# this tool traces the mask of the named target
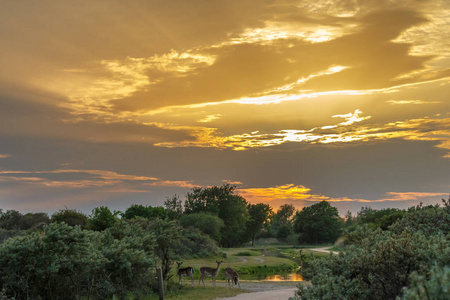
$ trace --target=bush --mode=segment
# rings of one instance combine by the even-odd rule
[[[71,209],[66,208],[60,210],[52,215],[51,222],[61,223],[63,222],[70,226],[80,226],[81,228],[85,228],[88,223],[88,217],[84,214],[81,212]]]
[[[175,248],[175,253],[181,257],[187,258],[192,257],[208,257],[212,255],[218,255],[219,249],[215,241],[213,240],[207,235],[203,233],[199,230],[195,228],[191,227],[190,228],[183,230],[181,239],[179,247]]]
[[[450,267],[445,267],[433,266],[431,270],[429,277],[419,275],[416,271],[411,276],[411,283],[410,287],[404,289],[402,299],[409,300],[420,300],[424,299],[445,300],[449,298],[450,292]]]
[[[295,299],[395,299],[400,296],[403,288],[408,287],[404,292],[405,299],[419,299],[422,292],[427,289],[433,289],[433,293],[439,296],[446,290],[446,284],[438,288],[438,281],[448,275],[448,269],[450,265],[450,241],[448,237],[448,224],[444,224],[450,213],[448,206],[442,207],[436,206],[427,208],[418,207],[412,209],[403,217],[385,231],[380,228],[372,229],[367,226],[362,226],[346,236],[347,247],[341,251],[340,255],[335,255],[328,259],[317,259],[311,262],[310,267],[302,271],[305,279],[310,279],[313,285],[306,287],[300,286]],[[444,269],[437,269],[433,266],[439,266]],[[437,220],[438,215],[441,219]]]
[[[0,284],[5,297],[13,297],[17,299],[80,299],[94,294],[102,298],[107,298],[116,295],[123,297],[128,291],[137,292],[149,290],[152,282],[149,268],[155,265],[153,251],[155,244],[153,236],[138,227],[122,223],[103,232],[95,232],[82,229],[78,226],[72,227],[64,223],[51,223],[42,233],[34,232],[28,235],[11,238],[0,246]]]
[[[180,223],[183,228],[193,227],[198,229],[204,233],[208,235],[213,239],[218,242],[220,241],[220,232],[224,226],[224,222],[217,216],[206,213],[193,213],[195,214],[183,215],[180,220]]]

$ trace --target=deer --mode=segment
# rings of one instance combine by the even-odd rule
[[[239,281],[239,276],[232,268],[228,267],[225,270],[225,274],[227,282],[229,287],[232,288],[232,287],[230,284],[230,279],[236,285],[238,285],[240,290],[241,290],[240,284]]]
[[[220,265],[221,265],[223,261],[216,261],[217,265],[217,268],[205,267],[201,267],[200,270],[201,276],[200,274],[199,285],[201,280],[202,281],[204,286],[205,286],[204,279],[206,277],[211,277],[213,282],[213,285],[216,286],[216,282],[215,279],[218,274],[220,269]]]
[[[191,286],[192,288],[194,284],[194,280],[193,276],[194,270],[193,268],[189,266],[185,268],[180,268],[183,263],[184,262],[176,262],[177,264],[177,274],[179,278],[179,283],[183,284],[183,276],[187,276],[191,278]]]

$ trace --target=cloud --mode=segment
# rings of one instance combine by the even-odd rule
[[[209,115],[204,118],[197,121],[197,122],[202,123],[208,123],[213,121],[216,120],[220,119],[223,116],[220,114],[216,114],[212,115]]]
[[[166,147],[199,147],[240,150],[244,150],[254,148],[260,148],[271,147],[289,143],[316,144],[339,144],[346,143],[386,141],[392,139],[401,139],[413,141],[434,141],[438,142],[437,147],[450,150],[449,144],[450,138],[450,118],[446,115],[436,115],[432,117],[427,117],[393,122],[385,124],[375,124],[355,125],[354,123],[361,122],[369,119],[370,116],[360,116],[363,112],[358,109],[352,113],[341,115],[335,115],[332,117],[337,117],[346,118],[345,122],[338,123],[337,125],[325,125],[307,130],[281,130],[277,132],[269,133],[262,133],[258,131],[228,136],[219,133],[217,129],[213,128],[198,128],[190,134],[196,139],[165,143],[156,143],[155,146]]]
[[[0,159],[7,158],[11,156],[12,155],[6,154],[0,154]]]
[[[0,170],[0,182],[22,182],[30,184],[35,184],[49,187],[73,189],[100,187],[107,187],[110,192],[147,192],[151,191],[145,186],[173,186],[185,188],[190,188],[195,185],[187,181],[178,181],[164,180],[154,177],[120,174],[115,172],[102,170],[89,170],[63,169],[62,170],[42,171],[14,171]]]
[[[388,192],[385,197],[377,199],[366,199],[342,197],[334,197],[311,193],[311,189],[301,185],[287,184],[279,186],[263,188],[241,188],[237,189],[238,193],[251,203],[265,203],[270,205],[275,209],[284,204],[293,204],[296,209],[302,209],[302,208],[324,200],[330,202],[334,206],[340,209],[340,213],[343,214],[345,209],[351,207],[354,212],[361,207],[362,204],[370,206],[373,205],[384,204],[384,207],[392,205],[388,203],[396,203],[391,206],[399,206],[399,202],[403,202],[408,206],[414,205],[421,201],[428,203],[438,197],[444,197],[449,193],[435,192]]]
[[[392,105],[397,105],[412,104],[416,105],[427,104],[435,104],[442,103],[439,101],[432,101],[414,100],[387,100],[386,102]]]

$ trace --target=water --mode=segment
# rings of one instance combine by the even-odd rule
[[[276,281],[280,282],[281,281],[289,282],[294,282],[303,281],[303,279],[301,275],[296,273],[287,273],[283,274],[279,274],[273,275],[275,274],[266,275],[258,274],[260,275],[252,274],[243,275],[239,276],[240,280],[244,280],[271,281]]]
[[[266,277],[263,281],[303,281],[303,279],[301,275],[296,273],[289,273],[291,274],[275,275],[270,275]]]

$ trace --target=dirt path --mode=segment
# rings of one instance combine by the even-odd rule
[[[337,255],[340,253],[336,251],[331,251],[330,248],[332,247],[323,247],[321,248],[317,248],[309,249],[309,250],[318,252],[327,253],[328,253],[332,252],[333,254]]]
[[[286,289],[273,290],[258,292],[248,293],[244,294],[240,294],[236,296],[232,297],[224,298],[219,298],[215,300],[263,300],[284,299],[286,300],[290,298],[288,297],[294,297],[294,292],[298,289],[296,288],[284,288]]]
[[[218,298],[215,300],[263,300],[282,299],[286,300],[290,297],[294,296],[294,293],[297,289],[296,285],[300,282],[282,282],[260,281],[256,281],[251,280],[247,281],[241,281],[241,285],[242,289],[250,293],[244,293],[233,297],[223,298]]]

